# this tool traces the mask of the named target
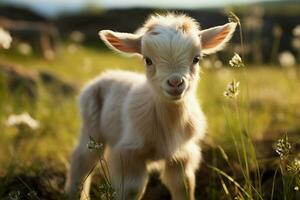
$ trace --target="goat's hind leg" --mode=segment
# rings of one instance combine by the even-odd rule
[[[100,93],[99,88],[94,85],[90,85],[84,89],[81,93],[79,100],[79,104],[81,113],[82,123],[81,133],[79,142],[73,153],[71,157],[71,164],[67,179],[66,186],[65,188],[69,199],[73,200],[78,199],[78,197],[83,188],[84,189],[81,196],[81,199],[88,199],[89,195],[89,191],[91,179],[91,172],[96,163],[98,157],[96,152],[92,152],[88,149],[87,145],[91,137],[97,141],[101,141],[104,146],[104,141],[102,140],[99,125],[100,116],[102,103],[99,95]]]
[[[97,156],[96,152],[91,152],[87,147],[89,140],[89,135],[83,127],[79,143],[73,152],[71,156],[71,162],[65,189],[69,199],[71,200],[78,199],[81,192],[81,199],[89,199],[89,192],[91,181],[92,171],[95,165],[97,160]]]

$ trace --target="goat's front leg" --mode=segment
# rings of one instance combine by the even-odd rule
[[[148,173],[147,175],[146,165],[143,159],[135,155],[134,151],[130,150],[113,150],[108,153],[108,161],[112,185],[117,195],[117,199],[122,200],[138,200],[142,197],[145,190],[148,179]]]
[[[186,145],[184,150],[180,152],[180,156],[170,161],[166,161],[164,169],[161,175],[162,182],[167,186],[171,193],[172,200],[195,200],[194,194],[195,190],[195,171],[198,169],[201,157],[201,153],[198,145],[194,143],[189,143],[191,144]]]
[[[171,192],[172,200],[194,200],[195,180],[195,171],[192,169],[188,167],[184,166],[184,164],[179,161],[173,162],[171,162],[167,163],[161,177],[163,182]]]

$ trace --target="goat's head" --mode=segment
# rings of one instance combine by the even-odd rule
[[[147,77],[157,94],[162,97],[169,100],[180,100],[188,93],[195,90],[199,74],[199,67],[198,62],[202,55],[207,54],[211,54],[223,49],[226,43],[231,37],[236,27],[236,23],[229,23],[204,30],[200,30],[198,23],[193,19],[184,15],[167,14],[165,15],[152,15],[146,22],[143,27],[138,30],[135,34],[115,32],[108,30],[104,30],[99,32],[101,38],[109,48],[115,51],[128,54],[136,54],[142,56],[145,62]]]

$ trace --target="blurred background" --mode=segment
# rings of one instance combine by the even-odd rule
[[[212,0],[208,1],[192,0],[179,1],[163,0],[142,1],[135,0],[0,0],[0,199],[63,199],[63,188],[69,155],[76,141],[80,124],[77,107],[76,99],[81,87],[104,70],[109,69],[122,69],[143,72],[143,62],[136,58],[126,58],[109,51],[99,39],[97,31],[105,29],[123,32],[133,32],[140,27],[151,13],[162,13],[169,11],[184,13],[196,19],[203,29],[229,22],[227,14],[231,11],[237,15],[241,25],[224,51],[204,58],[201,62],[202,72],[198,95],[208,121],[208,136],[203,142],[204,162],[197,176],[196,199],[231,199],[243,195],[239,188],[229,180],[220,178],[220,174],[208,166],[213,166],[225,172],[247,188],[248,181],[254,184],[257,180],[254,174],[259,174],[259,186],[261,193],[253,199],[270,199],[271,194],[276,194],[275,199],[281,199],[289,194],[291,200],[299,197],[298,185],[291,182],[289,193],[287,189],[283,190],[283,184],[277,173],[284,175],[284,170],[278,170],[282,163],[276,150],[276,142],[286,134],[288,135],[292,160],[298,168],[297,175],[299,179],[300,161],[298,154],[300,147],[300,63],[300,0]],[[170,199],[169,193],[155,174],[150,180],[144,199]],[[228,99],[223,95],[228,83],[233,80],[240,81],[240,96],[234,100]],[[245,66],[239,69],[230,66],[229,61],[235,52],[241,56]],[[101,191],[95,181],[92,191],[92,197],[101,197]],[[244,155],[245,163],[241,157],[239,152]],[[245,169],[248,174],[245,179]]]

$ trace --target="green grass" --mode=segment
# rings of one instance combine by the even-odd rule
[[[253,146],[257,150],[255,156],[251,150],[252,141],[259,141],[270,138],[274,141],[280,137],[280,133],[290,133],[300,134],[300,125],[298,121],[300,116],[300,74],[299,70],[290,71],[284,70],[276,66],[247,66],[246,75],[240,70],[234,70],[228,66],[217,70],[203,68],[198,91],[199,100],[208,121],[208,133],[205,142],[209,148],[205,148],[204,152],[216,149],[206,161],[216,169],[228,173],[238,181],[247,192],[252,191],[250,187],[256,183],[252,173],[257,163],[264,169],[264,160],[271,157],[265,157],[264,152],[273,152],[272,146],[262,146],[266,149],[260,150]],[[11,91],[7,88],[6,77],[0,75],[0,176],[5,180],[0,182],[0,198],[7,195],[7,188],[16,174],[36,174],[50,168],[54,171],[65,172],[69,155],[76,141],[80,123],[76,103],[76,94],[67,97],[50,92],[42,83],[38,81],[38,89],[39,93],[37,101],[33,104],[29,98],[16,91]],[[134,71],[143,71],[142,62],[136,58],[128,58],[103,50],[98,50],[82,46],[74,53],[68,52],[67,46],[63,45],[57,58],[49,61],[33,56],[23,56],[14,51],[0,52],[0,59],[2,63],[20,64],[27,70],[35,72],[42,70],[50,71],[65,80],[81,87],[89,80],[105,70],[119,68]],[[40,128],[33,131],[21,130],[5,125],[9,114],[27,112],[40,122]],[[227,84],[233,77],[241,83],[242,96],[235,102],[226,99],[223,94]],[[215,174],[215,181],[223,181],[223,188],[227,186],[232,194],[236,192],[236,182],[228,181],[226,176]],[[216,200],[220,195],[227,199],[231,199],[222,191],[215,191],[214,186],[207,185],[203,193],[214,195]],[[244,127],[247,131],[247,136],[241,136]],[[299,142],[299,138],[294,136],[293,143]],[[217,145],[224,151],[221,157]],[[229,165],[224,162],[225,156]]]

